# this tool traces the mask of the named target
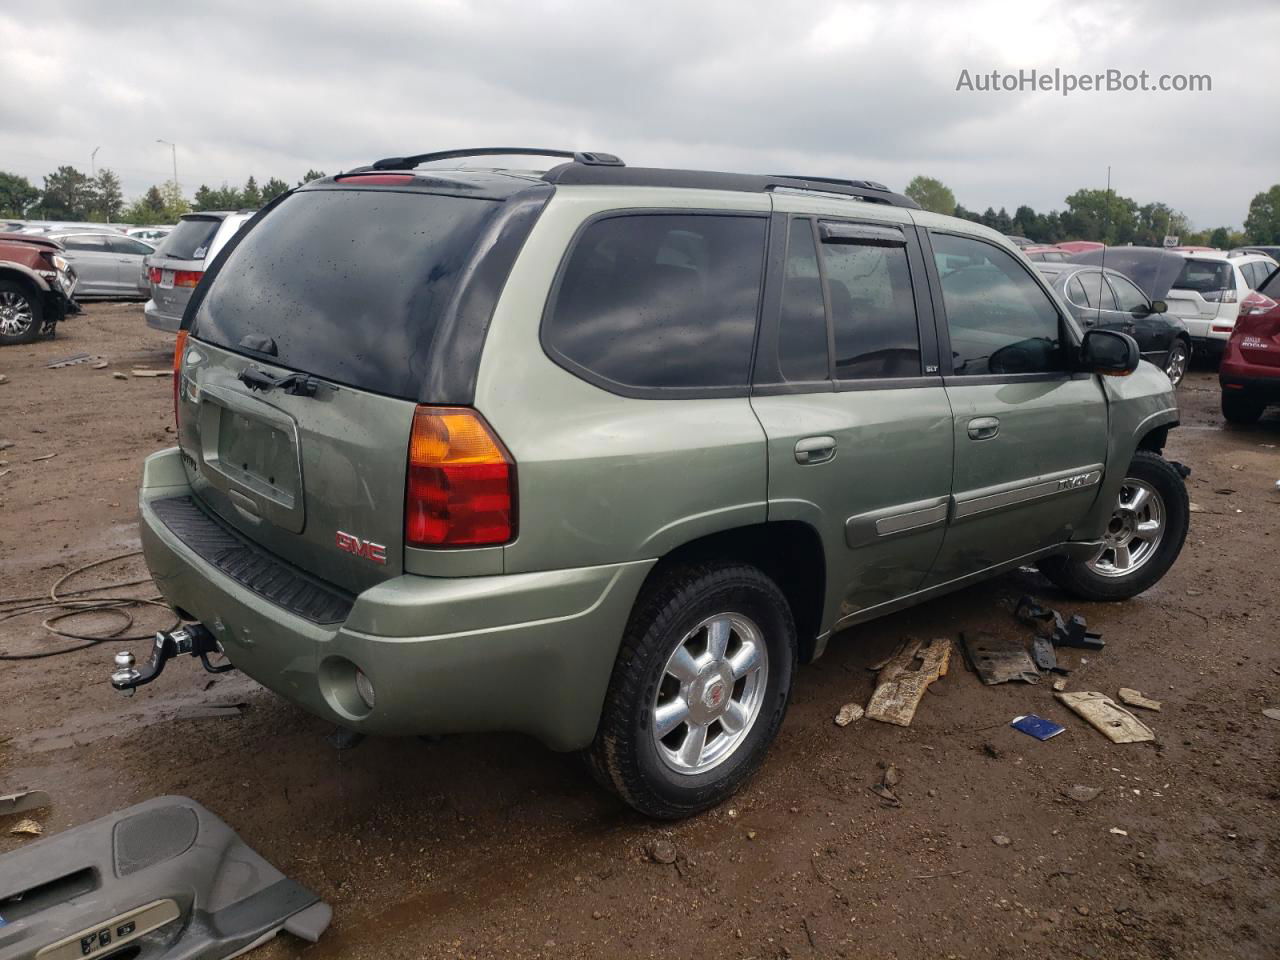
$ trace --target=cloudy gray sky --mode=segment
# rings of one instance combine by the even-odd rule
[[[382,156],[468,145],[539,145],[613,151],[631,163],[875,178],[900,190],[917,172],[939,177],[965,206],[1062,208],[1064,196],[1082,186],[1104,186],[1108,163],[1116,190],[1141,202],[1161,200],[1187,213],[1196,226],[1240,225],[1252,195],[1280,180],[1280,142],[1268,69],[1280,23],[1280,5],[1271,0],[1206,3],[1201,0],[1024,2],[731,2],[692,0],[509,2],[401,0],[289,3],[272,0],[206,0],[202,3],[65,1],[0,5],[0,168],[39,178],[61,163],[88,170],[90,153],[121,176],[128,198],[171,175],[170,152],[156,138],[176,141],[183,189],[279,176],[293,183],[310,167],[332,172]],[[959,72],[1042,70],[1210,74],[1211,93],[957,92]]]

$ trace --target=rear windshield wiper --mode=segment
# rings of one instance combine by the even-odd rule
[[[307,374],[295,373],[283,377],[277,378],[257,368],[247,367],[238,375],[238,379],[252,390],[266,392],[279,388],[290,395],[311,397],[315,396],[320,382]]]

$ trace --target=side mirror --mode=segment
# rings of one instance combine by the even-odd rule
[[[1168,310],[1168,305],[1166,301],[1162,300],[1155,300],[1151,302],[1151,313],[1156,314],[1165,314]]]
[[[1140,359],[1140,353],[1136,341],[1128,335],[1116,331],[1095,329],[1085,333],[1080,350],[1080,368],[1089,372],[1112,376],[1127,376],[1137,369]]]

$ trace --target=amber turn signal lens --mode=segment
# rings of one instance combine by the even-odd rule
[[[406,546],[439,547],[495,545],[511,541],[515,534],[515,464],[489,426],[477,412],[466,408],[419,406],[415,411],[410,439],[406,491],[405,536]]]

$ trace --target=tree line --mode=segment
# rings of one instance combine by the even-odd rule
[[[13,219],[88,222],[119,222],[139,224],[170,224],[184,213],[211,210],[255,209],[291,189],[290,183],[273,176],[260,185],[253,175],[239,188],[223,184],[219,188],[201,184],[189,200],[174,180],[152,186],[129,204],[125,202],[119,178],[112,170],[105,168],[90,176],[68,164],[43,177],[43,185],[37,188],[27,177],[0,170],[0,216]],[[326,176],[324,172],[311,169],[296,185]]]
[[[1161,246],[1165,236],[1178,236],[1180,244],[1229,248],[1247,244],[1280,244],[1280,183],[1253,196],[1242,232],[1225,226],[1196,230],[1184,214],[1161,201],[1139,205],[1134,199],[1103,189],[1080,189],[1065,198],[1065,209],[1039,213],[1027,205],[1018,206],[1011,216],[1004,206],[997,211],[990,207],[980,213],[957,204],[953,191],[935,178],[917,175],[904,191],[924,209],[980,223],[1005,234],[1021,236],[1038,243],[1051,244],[1069,240],[1091,240],[1113,245]]]

